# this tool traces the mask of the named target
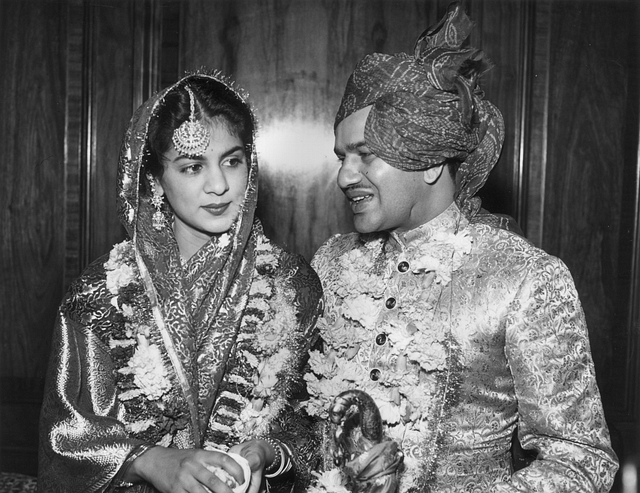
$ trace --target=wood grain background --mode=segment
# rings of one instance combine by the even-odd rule
[[[176,80],[185,71],[204,67],[223,70],[248,91],[260,119],[259,149],[261,168],[259,214],[269,235],[284,246],[309,258],[329,235],[351,230],[351,217],[335,182],[337,163],[333,154],[333,120],[346,80],[358,60],[367,53],[411,51],[417,35],[440,18],[448,2],[431,0],[0,0],[0,47],[2,116],[0,120],[1,217],[0,354],[0,469],[36,474],[37,415],[56,309],[69,283],[92,260],[125,235],[115,215],[115,177],[121,137],[133,110],[154,91]],[[572,272],[586,312],[599,381],[617,452],[623,460],[638,453],[640,276],[638,175],[639,86],[638,73],[638,4],[633,0],[464,0],[464,4],[476,24],[470,43],[484,49],[495,66],[481,81],[488,98],[502,110],[508,131],[502,156],[481,196],[487,209],[514,216],[535,244],[564,260]]]

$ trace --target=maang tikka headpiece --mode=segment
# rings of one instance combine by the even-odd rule
[[[189,119],[181,124],[174,132],[172,140],[174,146],[177,152],[191,157],[204,154],[209,144],[210,137],[208,129],[199,121],[195,117],[195,97],[189,86],[185,86],[185,90],[188,92],[190,99],[190,112]]]

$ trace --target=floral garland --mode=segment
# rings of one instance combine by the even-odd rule
[[[112,359],[117,369],[116,384],[119,390],[118,398],[124,405],[126,412],[119,417],[125,424],[127,430],[143,439],[152,440],[159,435],[165,435],[186,427],[189,417],[178,410],[178,397],[169,377],[170,362],[163,358],[159,345],[150,342],[150,337],[155,328],[149,299],[141,282],[132,241],[127,240],[114,246],[105,265],[106,286],[112,296],[111,302],[121,320],[115,322],[109,336],[109,343]]]
[[[297,384],[299,363],[305,348],[304,334],[294,330],[298,324],[294,289],[276,288],[274,277],[284,270],[269,239],[259,236],[257,241],[255,274],[249,294],[249,299],[239,331],[236,349],[235,361],[227,375],[218,407],[210,422],[210,427],[220,432],[221,436],[234,436],[238,442],[270,433],[272,423],[281,413],[287,404],[291,389]],[[215,439],[208,446],[225,447]]]
[[[379,408],[387,436],[397,441],[405,451],[405,470],[402,481],[406,486],[415,485],[421,472],[434,464],[424,464],[430,450],[420,450],[419,444],[436,442],[437,414],[442,402],[442,387],[438,381],[438,375],[443,375],[447,369],[450,347],[448,323],[437,323],[437,312],[449,309],[441,304],[443,289],[451,283],[452,273],[461,267],[472,248],[472,237],[466,232],[436,231],[427,242],[412,242],[403,254],[411,260],[412,276],[403,279],[401,286],[394,286],[390,279],[397,274],[395,262],[386,262],[383,237],[366,241],[362,247],[347,250],[329,265],[321,266],[319,270],[330,270],[323,282],[325,289],[326,311],[318,326],[326,345],[324,352],[310,351],[310,372],[305,375],[311,399],[306,403],[307,413],[327,420],[328,409],[336,395],[347,389],[360,389],[372,396]],[[331,492],[343,493],[346,479],[334,468],[321,474],[309,493]],[[403,300],[395,309],[383,308],[385,294]],[[433,289],[423,290],[431,282]],[[372,372],[378,372],[377,378],[372,378]]]
[[[222,405],[210,420],[211,427],[221,433],[218,440],[209,440],[205,447],[226,449],[230,441],[241,440],[266,433],[271,422],[286,404],[291,378],[287,370],[294,367],[302,340],[290,330],[297,323],[293,291],[274,289],[273,275],[278,269],[278,260],[269,241],[258,239],[256,264],[248,301],[237,342],[237,363],[227,374],[228,389],[221,396],[236,404],[225,411]],[[171,361],[151,339],[158,330],[153,318],[149,298],[145,292],[136,263],[133,242],[125,241],[114,246],[105,265],[107,290],[113,295],[111,301],[121,319],[110,334],[109,346],[117,372],[118,399],[123,403],[126,411],[119,416],[128,431],[141,438],[166,446],[171,444],[176,433],[187,427],[189,416],[182,409],[180,397],[170,379]],[[222,235],[219,240],[223,244],[229,239]]]

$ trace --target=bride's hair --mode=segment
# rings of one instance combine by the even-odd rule
[[[181,124],[190,118],[190,96],[184,86],[188,86],[194,95],[195,101],[195,118],[208,123],[216,123],[223,124],[231,134],[240,138],[244,145],[249,159],[253,146],[254,124],[249,106],[224,84],[212,78],[195,76],[187,79],[166,94],[156,112],[151,118],[149,125],[147,151],[144,166],[146,171],[156,177],[161,177],[163,172],[162,155],[171,149],[173,133]]]

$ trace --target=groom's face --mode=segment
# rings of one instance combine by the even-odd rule
[[[355,112],[340,122],[336,128],[335,152],[341,162],[337,182],[348,200],[354,216],[354,226],[358,232],[365,233],[380,231],[404,231],[412,229],[424,223],[426,215],[424,199],[428,191],[422,172],[403,171],[392,166],[374,154],[366,144],[364,135],[367,118],[371,110],[371,105]]]

